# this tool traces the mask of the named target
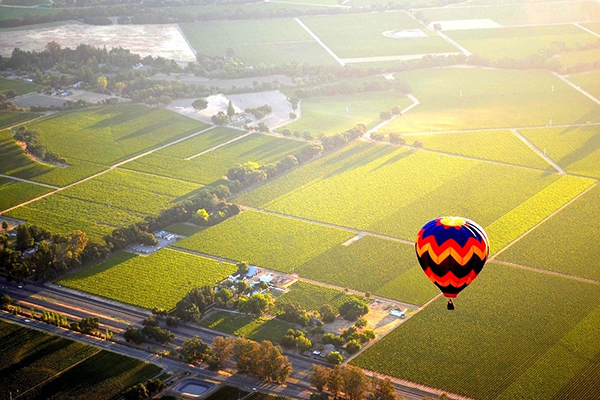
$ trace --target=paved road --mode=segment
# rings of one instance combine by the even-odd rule
[[[123,332],[128,326],[133,325],[141,326],[143,319],[150,315],[150,311],[102,299],[95,299],[60,288],[54,288],[40,285],[26,284],[21,290],[15,283],[7,283],[3,277],[0,277],[0,291],[9,295],[26,310],[33,305],[38,312],[43,309],[67,315],[72,318],[81,318],[93,315],[99,316],[101,323],[101,329],[108,329],[117,333]],[[289,396],[307,398],[311,390],[307,377],[311,370],[313,364],[327,365],[322,361],[286,353],[293,366],[294,370],[285,390],[296,391],[292,394],[275,385],[264,384],[260,385],[261,390],[268,390]],[[167,366],[174,369],[192,371],[196,373],[202,373],[215,379],[223,380],[222,376],[213,377],[214,373],[182,363],[162,358],[141,350],[110,342],[98,341],[105,346],[109,346],[110,350]],[[181,324],[178,328],[168,328],[176,335],[175,346],[181,346],[184,340],[196,335],[209,344],[217,336],[228,336],[222,333],[194,325]],[[416,400],[426,396],[433,397],[441,392],[433,388],[429,391],[422,388],[410,387],[405,384],[395,383],[399,396],[412,400]],[[75,333],[41,323],[44,328],[53,329],[54,333],[59,332],[63,336],[71,338],[83,337],[87,340],[93,340],[95,345],[98,340]],[[258,386],[259,382],[251,378],[240,378],[241,384]],[[238,384],[236,380],[230,383]],[[3,318],[8,314],[2,313]]]

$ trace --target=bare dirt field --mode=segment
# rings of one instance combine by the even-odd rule
[[[366,329],[372,329],[375,333],[377,337],[385,334],[396,327],[401,323],[406,320],[389,314],[389,312],[395,307],[391,303],[379,300],[376,300],[369,304],[369,313],[364,316],[368,321]],[[339,316],[332,322],[323,325],[323,329],[328,333],[339,334],[344,330],[352,326],[355,322],[347,321]]]
[[[97,103],[106,99],[112,98],[116,98],[116,96],[112,96],[90,92],[88,91],[82,90],[70,89],[71,94],[67,96],[52,96],[41,93],[31,93],[17,97],[11,101],[20,107],[29,108],[33,106],[46,107],[53,107],[51,106],[59,107],[64,105],[68,101],[84,100],[91,103]],[[119,99],[122,101],[130,101],[127,99]]]
[[[26,29],[9,29],[0,31],[0,55],[9,57],[15,47],[25,50],[42,50],[50,40],[56,41],[63,47],[69,47],[73,48],[82,43],[100,47],[106,46],[107,48],[120,47],[126,48],[142,56],[160,56],[178,61],[195,61],[196,57],[178,28],[176,24],[156,25],[120,25],[96,26],[73,22],[58,26],[49,26]]]

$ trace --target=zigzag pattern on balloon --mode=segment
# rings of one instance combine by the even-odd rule
[[[483,241],[479,241],[474,238],[469,238],[463,248],[455,240],[449,239],[439,246],[434,235],[430,235],[425,238],[422,237],[423,229],[418,233],[416,250],[420,257],[427,251],[434,262],[438,264],[445,260],[447,257],[451,256],[463,267],[472,257],[475,253],[480,259],[484,260],[487,256],[487,244]]]
[[[472,269],[465,277],[461,278],[457,277],[450,271],[442,277],[437,276],[431,269],[432,268],[427,268],[424,272],[431,281],[443,287],[453,286],[458,288],[464,285],[468,285],[476,278],[478,274]]]

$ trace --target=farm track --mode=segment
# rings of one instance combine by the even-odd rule
[[[370,139],[371,134],[394,120],[412,109],[420,104],[420,102],[413,94],[408,94],[407,97],[414,103],[401,110],[401,115],[393,115],[391,118],[380,123],[371,129],[367,131],[363,137],[364,138]]]
[[[575,23],[574,25],[593,35],[599,38],[600,38],[600,34],[597,33],[589,29],[584,27],[579,23]],[[596,0],[596,1],[600,3],[600,0]]]
[[[596,285],[600,285],[600,281],[597,281],[592,279],[584,278],[568,274],[561,273],[556,271],[551,271],[543,269],[527,266],[521,264],[500,260],[494,259],[493,261],[496,263],[527,270],[536,272],[540,272],[565,278],[587,283],[595,284]]]
[[[0,174],[0,177],[17,181],[22,182],[28,183],[36,185],[50,188],[55,189],[60,189],[60,186],[57,186],[43,183],[29,180],[12,176],[3,174]]]
[[[534,129],[561,128],[574,128],[579,127],[600,126],[600,122],[595,122],[593,123],[569,124],[564,124],[554,125],[550,126],[546,125],[511,127],[500,127],[490,128],[470,129],[452,130],[438,131],[426,131],[416,132],[400,133],[401,136],[426,135],[438,135],[460,133],[485,132],[489,132],[501,130],[508,130],[515,129],[519,130]]]
[[[510,131],[528,147],[561,174],[566,175],[567,173],[562,167],[555,162],[543,152],[533,143],[523,135],[516,129],[510,129]]]
[[[334,224],[310,219],[269,210],[242,205],[240,205],[240,210],[247,210],[264,213],[286,218],[293,219],[298,221],[310,223],[331,228],[343,230],[366,236],[370,236],[393,241],[413,246],[415,242],[408,240],[394,237],[349,227]]]
[[[198,153],[184,159],[187,161],[191,160],[197,157],[202,155],[213,151],[221,147],[223,147],[234,142],[250,135],[254,133],[253,132],[249,132],[245,134],[244,134],[225,142],[208,149]]]
[[[18,208],[27,205],[61,191],[80,184],[102,175],[115,169],[125,164],[155,152],[174,145],[204,133],[214,128],[214,126],[210,126],[210,127],[187,136],[137,155],[131,157],[125,160],[119,162],[102,171],[60,188],[17,205],[4,210],[0,211],[0,215]]]
[[[579,92],[593,101],[597,104],[600,105],[600,100],[595,97],[583,89],[579,86],[570,81],[564,76],[554,72],[552,74]],[[595,35],[599,37],[600,37],[600,35]]]
[[[298,18],[294,18],[294,19],[315,41],[329,54],[342,66],[346,65],[345,64],[331,49],[324,44],[318,36],[314,33]]]
[[[409,12],[405,10],[402,10],[405,14],[416,21],[423,26],[428,30],[434,33],[439,37],[449,43],[456,48],[466,56],[468,57],[473,55],[471,52],[441,32],[436,30],[425,24]]]

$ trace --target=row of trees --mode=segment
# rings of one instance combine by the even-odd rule
[[[312,371],[309,376],[309,380],[312,386],[320,393],[327,391],[332,394],[335,398],[345,397],[351,400],[360,400],[370,398],[376,400],[397,400],[398,398],[393,384],[389,378],[381,379],[376,377],[368,378],[360,368],[351,365],[337,366],[332,369],[314,364]]]
[[[23,124],[14,132],[14,136],[17,141],[25,143],[26,151],[33,156],[45,162],[52,163],[67,164],[66,160],[55,153],[47,149],[41,140],[42,134],[37,130],[29,130]]]

